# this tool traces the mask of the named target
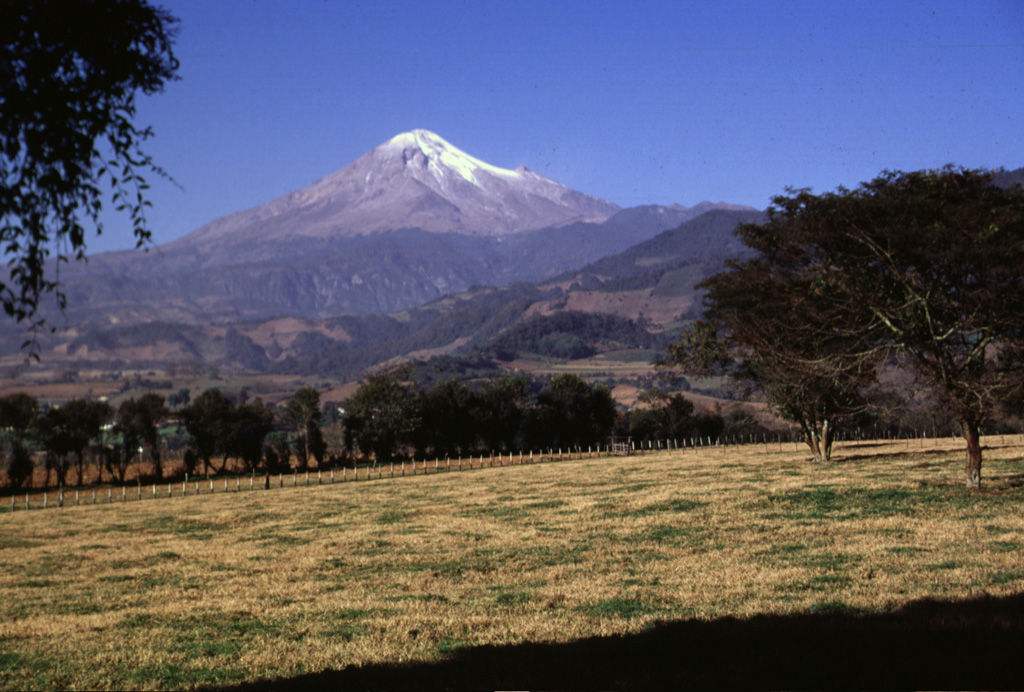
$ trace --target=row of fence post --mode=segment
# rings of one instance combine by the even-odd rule
[[[629,441],[626,445],[629,454],[665,451],[675,451],[725,446],[731,444],[726,437],[700,436],[682,440],[682,445],[678,439]],[[455,462],[449,457],[445,458],[443,467],[446,472],[509,466],[516,465],[516,454],[509,451],[507,465],[504,453],[497,453],[497,464],[493,453],[465,458],[459,456]],[[518,453],[518,465],[543,463],[546,455],[549,461],[565,459],[565,449],[540,451],[538,460],[533,451]],[[749,434],[745,442],[742,436],[732,436],[732,445],[764,445],[767,451],[770,445],[777,443],[781,452],[784,440],[780,433],[773,442],[767,434],[762,434],[760,441],[755,434]],[[204,480],[186,475],[181,484],[181,496],[188,496],[190,481],[194,484],[194,495],[200,495],[201,483],[208,484],[209,494],[215,494],[215,479],[209,476]],[[430,470],[428,460],[408,462],[402,459],[397,468],[398,476],[416,475],[419,467],[425,476]],[[622,452],[622,443],[587,448],[586,457],[612,456]],[[363,465],[366,472],[364,480],[371,480],[375,469],[377,480],[384,477],[384,464]],[[340,468],[341,482],[348,482],[349,469],[354,482],[360,481],[360,467]],[[57,507],[67,504],[66,491],[62,486],[57,492]],[[272,473],[264,473],[261,485],[268,491],[272,486]],[[316,471],[316,485],[325,483],[325,469],[319,467]],[[114,486],[107,486],[107,504],[115,503]],[[568,450],[569,459],[585,457],[581,447],[574,451]],[[153,483],[151,489],[152,498],[156,499],[163,492],[157,490],[164,485]],[[387,475],[390,479],[396,477],[396,462],[390,461]],[[128,500],[128,485],[122,485],[119,500],[124,503]],[[256,490],[256,471],[249,475],[249,491]],[[299,471],[292,470],[291,487],[299,486]],[[24,493],[24,509],[32,509],[31,493]],[[50,491],[44,491],[41,508],[49,508]],[[12,494],[10,510],[16,511],[20,494]],[[98,504],[100,495],[97,488],[92,488],[91,504]],[[167,483],[166,498],[174,497],[174,481]],[[242,476],[234,476],[236,493],[242,491]],[[328,468],[330,484],[337,481],[336,468]],[[311,470],[305,469],[303,485],[309,486],[311,482]],[[285,487],[285,473],[278,472],[278,488]],[[433,468],[435,474],[442,470],[440,458],[435,458]],[[75,506],[82,504],[82,493],[75,489]],[[904,440],[887,437],[877,441],[893,444]],[[139,483],[135,494],[140,501],[143,495],[143,486]],[[229,476],[223,479],[223,492],[229,492]],[[792,440],[799,450],[803,439],[794,435]],[[913,439],[909,436],[904,439],[908,447]],[[919,436],[922,445],[927,435]],[[407,464],[411,466],[407,475]]]

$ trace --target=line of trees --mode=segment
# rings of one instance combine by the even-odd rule
[[[412,382],[410,367],[384,368],[366,376],[355,394],[335,408],[341,412],[346,450],[383,462],[405,453],[421,458],[451,458],[482,453],[556,449],[593,449],[607,444],[612,436],[629,437],[638,442],[657,440],[685,441],[696,437],[718,439],[729,422],[733,434],[762,433],[765,429],[742,414],[724,420],[719,411],[699,411],[681,393],[646,392],[639,406],[623,412],[604,384],[589,385],[579,376],[568,372],[554,377],[544,384],[521,375],[506,373],[472,388],[457,378],[437,380],[429,388],[421,389]]]
[[[386,461],[403,452],[410,451],[417,456],[466,456],[477,452],[556,448],[584,448],[606,443],[617,421],[616,405],[607,387],[600,385],[590,386],[574,373],[556,376],[534,395],[529,378],[507,374],[487,381],[475,391],[458,379],[441,380],[428,390],[421,390],[409,381],[410,368],[381,368],[365,378],[356,393],[341,404],[347,448],[380,461]]]
[[[72,400],[64,404],[43,409],[35,398],[21,392],[0,398],[0,451],[6,459],[7,480],[10,487],[23,487],[32,480],[38,454],[44,458],[47,485],[66,486],[72,469],[76,486],[84,485],[88,457],[92,456],[101,481],[104,471],[113,482],[124,483],[133,464],[138,465],[141,479],[143,463],[149,461],[148,474],[156,480],[166,476],[163,454],[165,436],[182,440],[185,473],[220,474],[232,468],[249,472],[260,467],[275,471],[290,466],[294,457],[303,469],[311,458],[326,462],[323,439],[319,427],[319,396],[313,388],[304,387],[284,405],[280,419],[258,399],[236,401],[216,389],[207,390],[177,411],[168,410],[164,397],[153,392],[125,400],[115,408],[104,401]]]

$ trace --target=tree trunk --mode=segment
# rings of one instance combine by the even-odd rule
[[[150,449],[151,459],[153,464],[155,479],[160,480],[163,476],[162,461],[158,446],[152,446]]]
[[[981,475],[982,455],[979,426],[975,423],[962,422],[963,436],[967,443],[965,476],[967,487],[977,490],[981,488]]]
[[[835,432],[833,427],[828,419],[824,419],[822,426],[823,450],[823,459],[826,461],[830,461]]]
[[[809,447],[812,453],[813,461],[817,462],[822,461],[821,442],[816,423],[802,423],[805,442]]]
[[[76,486],[80,488],[83,484],[84,466],[84,449],[80,449],[76,451],[76,467],[77,473]]]

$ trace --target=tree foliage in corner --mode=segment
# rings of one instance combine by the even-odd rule
[[[772,321],[771,331],[784,341],[789,334],[798,345],[813,331],[807,324],[824,327],[821,347],[804,353],[805,364],[813,371],[817,358],[860,367],[864,355],[888,349],[917,377],[919,384],[931,390],[951,417],[960,423],[966,443],[966,484],[980,488],[982,455],[979,437],[981,426],[1002,407],[1021,398],[1024,391],[1024,190],[995,187],[992,172],[948,167],[939,171],[887,172],[856,189],[814,196],[803,189],[775,198],[766,224],[740,228],[745,243],[759,252],[751,264],[735,264],[726,274],[757,265],[779,277],[777,288],[793,304],[789,310],[717,314],[727,332],[743,334],[743,320],[756,319]],[[857,370],[838,369],[835,381],[844,388],[858,391]],[[812,393],[813,385],[802,381],[799,369],[780,381],[802,393]],[[775,362],[772,350],[753,340],[743,344],[770,366]],[[714,277],[708,282],[710,311],[716,316],[715,284],[731,281]],[[680,345],[672,356],[679,363],[695,352]],[[762,288],[754,283],[749,289],[754,302]]]
[[[41,296],[53,293],[61,310],[67,305],[57,277],[45,264],[54,252],[58,262],[84,258],[87,231],[102,233],[101,213],[105,197],[103,187],[109,186],[114,209],[129,214],[138,247],[152,237],[145,218],[147,184],[139,172],[145,170],[165,175],[140,148],[152,134],[150,128],[140,129],[134,124],[136,92],[155,94],[174,77],[179,64],[171,50],[177,19],[142,0],[0,0],[0,245],[9,270],[0,277],[0,300],[7,315],[19,322],[27,320],[35,327],[44,323],[39,314]]]

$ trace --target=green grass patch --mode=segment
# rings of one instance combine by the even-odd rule
[[[5,549],[19,549],[32,548],[43,544],[43,541],[8,535],[0,535],[0,550]]]
[[[523,605],[529,603],[535,597],[533,592],[522,590],[513,590],[509,591],[501,591],[495,597],[495,602],[498,606],[507,607],[511,607]]]
[[[454,653],[469,646],[469,643],[463,640],[447,638],[443,638],[438,641],[436,648],[439,654],[449,654]]]
[[[377,516],[376,523],[382,525],[392,525],[404,523],[408,521],[408,517],[404,512],[397,510],[387,510]]]
[[[649,527],[642,535],[642,540],[677,546],[696,546],[704,544],[707,538],[708,532],[704,527],[696,526],[682,526],[663,524],[659,524]]]
[[[840,615],[856,615],[865,612],[865,610],[849,604],[839,599],[827,599],[815,602],[810,609],[811,613],[819,614]]]
[[[994,541],[987,544],[992,550],[999,552],[1024,552],[1024,543],[1017,541],[1004,541]]]
[[[40,588],[45,588],[53,586],[55,582],[48,580],[27,580],[14,583],[11,586],[15,588],[27,588],[31,589]]]
[[[881,489],[850,488],[840,489],[828,486],[819,486],[788,492],[768,495],[767,502],[777,512],[774,516],[785,519],[804,520],[844,520],[875,517],[911,516],[923,511],[932,511],[940,504],[962,505],[960,498],[932,489],[885,488]]]
[[[706,507],[708,503],[704,502],[684,499],[679,499],[670,501],[652,504],[641,508],[618,512],[609,512],[609,515],[613,515],[625,517],[644,517],[663,514],[682,514],[691,512]]]
[[[630,598],[616,597],[580,606],[578,611],[592,618],[617,618],[632,619],[647,614],[660,612],[660,610],[651,604],[638,599]]]
[[[270,547],[288,548],[296,546],[307,545],[313,542],[309,537],[292,534],[272,534],[261,537],[260,544]]]
[[[1024,570],[1005,570],[986,574],[986,581],[991,584],[996,585],[1003,585],[1024,582]]]
[[[531,509],[551,509],[565,506],[567,502],[560,500],[549,500],[545,501],[535,502],[526,504],[525,507]]]
[[[214,685],[221,686],[242,681],[245,677],[244,671],[229,669],[219,666],[215,667],[171,664],[164,662],[157,664],[149,664],[137,667],[126,676],[124,680],[134,687],[168,689],[180,689]]]

